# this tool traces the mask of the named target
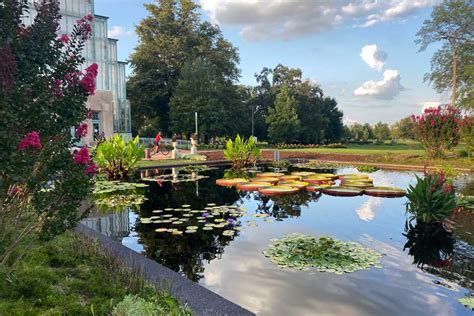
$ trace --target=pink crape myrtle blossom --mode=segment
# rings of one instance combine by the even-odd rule
[[[41,149],[42,147],[40,140],[39,134],[37,131],[33,131],[29,133],[20,141],[19,146],[19,151],[23,151],[30,148],[33,149]]]

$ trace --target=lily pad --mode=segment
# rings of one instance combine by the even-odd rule
[[[321,191],[325,194],[333,196],[347,196],[345,197],[353,196],[357,196],[363,194],[363,190],[355,188],[354,188],[333,187],[329,188],[325,188]]]
[[[299,189],[303,189],[310,184],[308,182],[289,180],[291,181],[281,181],[277,184],[280,186],[287,186]]]
[[[304,177],[306,177],[311,176],[316,174],[315,172],[303,171],[299,172],[292,172],[291,174],[295,176]]]
[[[166,228],[159,228],[155,229],[155,232],[166,232],[169,230]]]
[[[328,237],[322,237],[318,238],[311,236],[296,234],[289,234],[278,240],[274,240],[267,250],[262,253],[274,263],[283,268],[291,268],[301,270],[305,270],[311,267],[315,268],[321,272],[332,272],[338,274],[349,273],[361,270],[369,269],[379,264],[381,255],[372,249],[365,248],[358,244],[353,242],[344,242]]]
[[[211,226],[206,226],[202,228],[203,230],[208,231],[213,230],[213,227]]]
[[[296,175],[287,175],[280,177],[280,181],[292,181],[290,180],[296,181],[300,181],[302,178],[302,176]]]
[[[272,187],[261,189],[258,191],[262,194],[265,195],[273,196],[274,195],[282,195],[293,194],[299,191],[299,189],[293,187],[285,186],[272,186]]]
[[[306,190],[312,192],[320,192],[322,189],[329,188],[332,186],[329,184],[321,184],[319,185],[310,185],[306,187]]]
[[[237,189],[244,191],[257,191],[262,188],[265,188],[271,186],[271,183],[267,182],[260,182],[254,181],[256,182],[248,182],[237,185]]]
[[[190,234],[195,233],[198,231],[196,230],[185,230],[185,233]]]
[[[271,184],[276,184],[279,180],[279,178],[273,177],[258,177],[260,178],[256,178],[250,179],[250,182],[265,182]]]
[[[271,172],[263,172],[261,173],[257,173],[256,176],[258,178],[262,177],[265,178],[278,178],[284,176],[284,174],[283,173]]]
[[[378,197],[387,197],[392,198],[401,197],[405,196],[406,192],[405,190],[397,188],[391,187],[375,187],[371,188],[368,188],[363,191],[366,195]]]
[[[247,180],[242,178],[235,178],[231,179],[218,179],[216,180],[216,184],[222,186],[235,186],[241,183],[247,182]]]

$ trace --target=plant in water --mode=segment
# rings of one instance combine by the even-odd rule
[[[148,187],[148,185],[141,183],[133,183],[117,181],[96,181],[93,193],[94,195],[94,201],[100,211],[107,211],[111,209],[117,211],[121,211],[128,207],[138,210],[141,204],[147,200],[144,195],[143,188]]]
[[[368,172],[370,173],[378,171],[379,169],[378,167],[370,165],[360,165],[359,167],[358,165],[356,169],[360,172]]]
[[[415,185],[410,185],[406,194],[408,201],[405,208],[410,215],[409,222],[414,220],[425,223],[440,222],[450,217],[456,206],[455,196],[451,184],[446,181],[446,176],[442,173],[425,173],[424,177],[415,176],[417,181]]]
[[[474,297],[472,296],[468,296],[470,297],[465,297],[458,299],[459,303],[460,303],[466,307],[472,310],[474,310]]]
[[[238,134],[233,142],[230,138],[227,142],[226,147],[224,151],[225,158],[232,161],[232,168],[235,170],[239,170],[250,167],[254,166],[256,162],[261,156],[261,150],[257,146],[253,137],[251,137],[247,140],[241,138]]]
[[[382,255],[371,249],[365,248],[354,242],[344,242],[328,237],[322,237],[318,238],[299,234],[289,234],[278,240],[273,240],[273,244],[269,246],[268,250],[264,251],[264,255],[280,267],[285,268],[292,268],[302,270],[306,270],[310,267],[314,267],[321,272],[332,272],[337,274],[348,273],[368,269],[372,267],[381,267],[379,262]]]
[[[96,153],[95,160],[99,168],[99,172],[106,174],[109,180],[118,180],[127,179],[130,171],[143,156],[144,154],[144,146],[139,144],[139,138],[138,136],[132,139],[127,142],[123,136],[116,134],[109,139],[98,146]]]
[[[81,55],[86,42],[91,37],[91,14],[79,19],[69,35],[57,36],[61,18],[58,1],[37,1],[37,12],[31,25],[25,26],[22,22],[23,17],[28,16],[26,1],[1,1],[0,8],[0,142],[2,146],[0,153],[0,265],[12,267],[16,260],[21,257],[22,244],[29,243],[36,237],[47,239],[75,226],[80,218],[78,211],[80,204],[89,193],[91,186],[90,177],[96,170],[86,147],[72,154],[70,148],[87,132],[87,125],[82,122],[87,119],[88,110],[86,106],[86,99],[94,93],[98,68],[96,64],[84,67],[86,61]],[[70,127],[76,127],[76,131],[71,138]]]

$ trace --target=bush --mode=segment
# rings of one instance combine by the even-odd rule
[[[323,148],[347,148],[347,146],[341,143],[333,143],[325,145],[324,144]]]
[[[152,316],[159,315],[162,311],[155,307],[155,303],[144,299],[138,296],[134,295],[126,295],[124,299],[115,306],[112,312],[112,316]]]
[[[224,151],[225,158],[232,161],[232,168],[235,170],[240,170],[245,168],[252,167],[261,156],[261,150],[257,146],[255,142],[253,137],[251,137],[247,140],[243,140],[238,134],[233,142],[230,138],[227,142],[226,147]]]
[[[424,178],[416,176],[417,183],[414,186],[410,185],[407,191],[408,202],[406,206],[407,211],[410,215],[410,222],[414,220],[428,224],[435,222],[442,222],[451,216],[456,206],[455,196],[450,183],[446,182],[446,176],[442,173],[437,173],[433,174],[425,174]]]
[[[194,161],[205,161],[207,160],[207,156],[198,154],[185,154],[187,155],[182,155],[180,158],[182,159]]]
[[[130,171],[143,156],[145,147],[144,145],[140,145],[138,136],[133,139],[126,142],[124,137],[116,134],[106,141],[101,144],[97,149],[95,160],[98,166],[100,172],[106,174],[109,180],[118,180],[127,179]]]
[[[0,232],[0,266],[14,264],[14,251],[23,242],[30,242],[32,235],[48,239],[74,226],[80,218],[77,208],[91,190],[90,176],[95,170],[95,165],[91,163],[88,149],[83,148],[72,155],[70,149],[87,131],[87,125],[81,123],[88,117],[88,110],[85,103],[88,97],[94,93],[98,65],[94,64],[81,71],[86,61],[81,54],[87,40],[91,35],[91,14],[79,20],[70,34],[57,37],[60,18],[58,1],[38,1],[37,14],[32,24],[27,27],[21,23],[23,16],[28,15],[26,1],[1,1],[0,17],[0,142],[2,146],[0,153]],[[71,138],[70,127],[76,127],[75,135]]]
[[[425,109],[424,113],[420,116],[411,116],[415,124],[415,132],[417,140],[422,144],[430,158],[438,158],[443,157],[447,151],[453,148],[459,143],[460,137],[460,127],[468,123],[468,120],[462,117],[460,110],[452,106],[444,106],[446,107],[431,108]]]

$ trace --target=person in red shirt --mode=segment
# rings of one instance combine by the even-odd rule
[[[161,144],[161,132],[158,132],[158,133],[155,137],[154,152],[157,153],[161,146],[160,142]]]

